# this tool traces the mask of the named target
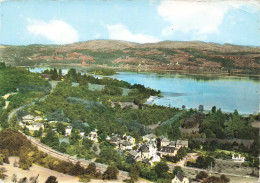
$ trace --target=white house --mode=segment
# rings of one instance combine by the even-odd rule
[[[152,134],[148,134],[142,137],[143,139],[143,141],[147,141],[147,142],[151,141],[155,141],[156,139],[156,135]]]
[[[166,146],[168,146],[170,144],[170,140],[167,138],[165,137],[161,139],[161,147]]]
[[[34,123],[30,125],[26,125],[26,126],[29,130],[30,131],[36,131],[40,130],[40,128],[44,129],[44,125],[40,123]]]
[[[22,121],[26,123],[27,122],[33,122],[34,120],[34,116],[33,116],[29,114],[29,115],[24,116],[22,117]]]
[[[236,157],[234,152],[232,155],[232,160],[238,162],[244,162],[245,161],[245,157],[240,156],[240,154],[237,156]]]
[[[127,141],[131,143],[131,144],[135,144],[135,138],[134,138],[131,136],[124,136],[123,138]]]
[[[83,138],[85,137],[85,132],[80,132],[80,137]]]
[[[35,122],[42,122],[43,120],[44,119],[40,116],[36,116],[34,119]]]
[[[65,136],[70,136],[71,135],[72,127],[73,126],[67,126],[67,128],[65,130]]]
[[[97,143],[98,141],[98,137],[97,130],[93,131],[91,131],[88,136],[88,140],[89,139]]]
[[[118,145],[118,147],[122,150],[131,150],[133,148],[133,144],[130,142],[126,140],[121,140]]]
[[[173,178],[171,182],[174,183],[189,183],[189,179],[184,176],[181,172],[177,172],[176,176]]]

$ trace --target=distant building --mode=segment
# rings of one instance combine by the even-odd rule
[[[171,183],[189,183],[189,179],[184,176],[181,172],[177,172],[176,176],[172,179]]]
[[[120,106],[122,109],[128,107],[135,109],[138,109],[139,108],[138,105],[137,105],[132,102],[118,102],[120,103],[116,102],[111,102],[111,107],[113,107],[114,108],[116,104],[120,105]]]
[[[52,79],[52,74],[41,74],[41,76],[43,79],[50,80]]]
[[[42,122],[43,120],[44,119],[40,116],[36,116],[34,119],[35,122]]]
[[[26,125],[26,126],[29,130],[30,131],[39,131],[41,127],[43,129],[44,129],[44,125],[41,123],[34,123],[30,125]]]
[[[147,142],[151,141],[155,141],[156,139],[156,135],[152,134],[148,134],[142,137],[143,139],[143,141],[147,141]]]
[[[128,150],[129,151],[133,148],[133,144],[130,142],[126,140],[121,140],[118,145],[118,147],[122,150]]]
[[[95,142],[98,142],[98,137],[97,130],[93,131],[91,131],[88,136],[89,139]]]
[[[80,132],[80,137],[83,138],[85,137],[85,132]]]
[[[139,156],[143,159],[148,159],[151,157],[149,156],[150,152],[149,149],[147,145],[143,145],[139,148],[140,154],[142,156]]]
[[[24,116],[23,115],[22,120],[24,123],[29,122],[33,122],[34,120],[34,116],[33,116],[29,114],[29,115]]]
[[[164,147],[161,147],[160,154],[161,158],[163,156],[175,156],[177,152],[176,148],[174,147],[167,146],[162,146]]]
[[[161,139],[161,147],[166,146],[168,146],[170,144],[170,140],[167,138],[165,137]]]
[[[65,136],[70,136],[71,135],[72,127],[73,126],[67,126],[67,128],[65,130]]]
[[[176,148],[178,148],[178,149],[182,147],[184,147],[188,148],[188,141],[181,140],[177,140],[176,144]]]
[[[235,156],[235,153],[233,153],[232,156],[232,160],[238,162],[244,162],[245,161],[245,157],[239,156],[241,155]]]
[[[127,141],[131,143],[131,144],[135,144],[135,138],[134,138],[131,136],[124,136],[123,138]]]

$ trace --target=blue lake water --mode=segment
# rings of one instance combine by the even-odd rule
[[[193,76],[182,74],[166,74],[134,72],[118,72],[118,74],[111,77],[117,79],[126,81],[132,84],[142,84],[147,87],[162,91],[163,97],[155,99],[153,102],[154,104],[181,108],[183,104],[188,108],[198,108],[199,105],[203,105],[205,110],[210,110],[214,106],[223,110],[221,111],[232,112],[236,109],[242,114],[251,114],[259,112],[259,81],[254,79],[244,78],[220,77]],[[35,68],[30,70],[33,72],[41,72],[47,68]],[[64,75],[69,69],[62,69]]]
[[[205,110],[210,110],[214,106],[223,110],[221,111],[232,112],[236,109],[240,112],[238,113],[247,114],[258,113],[259,109],[259,82],[248,78],[231,78],[225,77],[219,78],[190,76],[177,74],[164,74],[150,73],[128,72],[118,72],[118,75],[113,76],[113,78],[126,81],[132,84],[138,83],[154,89],[161,90],[163,97],[158,99],[155,99],[154,103],[158,105],[177,107],[181,108],[183,104],[188,108],[198,108],[199,105],[203,105]]]

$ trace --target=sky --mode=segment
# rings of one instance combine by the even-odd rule
[[[239,45],[254,46],[260,46],[260,5],[259,0],[201,0],[197,1],[193,0],[109,0],[32,0],[23,1],[5,0],[0,0],[0,44],[5,45],[53,44],[66,44],[85,41],[101,39],[110,40],[121,40],[140,43],[153,43],[161,41],[198,41],[219,43],[222,44],[227,43]]]

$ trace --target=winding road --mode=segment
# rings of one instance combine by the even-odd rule
[[[75,164],[75,163],[80,162],[80,163],[83,167],[87,167],[89,163],[91,163],[94,161],[82,159],[77,159],[76,157],[65,154],[62,153],[57,151],[42,143],[38,140],[30,136],[28,136],[20,132],[23,135],[34,145],[38,147],[38,149],[49,155],[61,160],[71,162]],[[45,95],[45,96],[30,103],[24,105],[20,107],[13,110],[8,116],[8,124],[16,113],[21,110],[25,108],[35,104],[37,102],[42,101],[46,99],[48,95]],[[129,177],[129,173],[125,171],[119,171],[118,178],[118,180],[122,180],[130,178]],[[106,171],[107,165],[95,162],[97,169],[98,169],[102,172]],[[50,93],[53,91],[58,83],[58,81],[50,81],[51,89]]]

